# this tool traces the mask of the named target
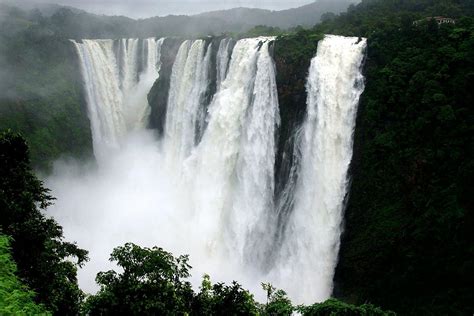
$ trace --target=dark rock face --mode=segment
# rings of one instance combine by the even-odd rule
[[[166,118],[168,97],[169,93],[172,70],[175,59],[180,46],[184,40],[175,38],[166,38],[163,44],[161,52],[161,62],[160,77],[155,83],[148,95],[148,99],[151,109],[151,113],[149,127],[156,130],[159,136],[163,135]],[[208,86],[202,101],[204,105],[206,114],[209,105],[212,101],[212,99],[216,92],[217,63],[216,60],[220,42],[225,37],[208,37],[204,39],[207,47],[206,54],[210,48],[209,79]],[[196,144],[199,142],[205,128],[205,126],[201,126],[197,134]],[[236,42],[232,42],[230,49],[231,51]]]
[[[151,108],[151,112],[149,124],[149,127],[157,130],[158,135],[162,135],[164,131],[164,126],[166,117],[167,105],[172,69],[178,50],[183,40],[175,38],[165,38],[161,51],[161,61],[160,76],[153,86],[148,95],[148,101]]]
[[[318,39],[310,40],[303,35],[298,38],[277,38],[272,49],[276,66],[276,75],[281,122],[277,139],[278,148],[275,165],[275,203],[278,214],[278,226],[275,238],[277,247],[281,243],[281,239],[293,207],[295,184],[298,176],[299,162],[299,149],[298,136],[305,117],[307,96],[306,87],[306,81],[311,60],[316,54]],[[298,49],[301,44],[309,48],[305,50]]]

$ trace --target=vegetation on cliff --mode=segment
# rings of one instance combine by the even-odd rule
[[[43,306],[39,305],[34,302],[35,293],[31,291],[21,283],[16,274],[17,272],[17,267],[11,255],[10,242],[8,237],[0,234],[0,315],[47,315],[49,314]]]
[[[88,315],[114,315],[118,314],[139,315],[231,315],[291,316],[295,310],[305,316],[348,315],[395,316],[393,312],[383,310],[375,306],[368,304],[357,306],[344,303],[332,298],[324,303],[317,303],[310,306],[293,306],[291,302],[284,291],[276,289],[269,284],[261,284],[267,295],[267,302],[263,304],[256,302],[252,294],[235,281],[230,285],[219,283],[212,284],[209,275],[204,275],[199,292],[194,292],[188,280],[191,272],[191,267],[188,263],[188,256],[175,257],[170,253],[160,248],[142,248],[130,242],[113,250],[110,260],[116,261],[123,271],[119,273],[112,270],[98,273],[96,281],[100,284],[101,288],[97,294],[88,297],[83,306],[83,312]]]
[[[36,293],[36,301],[44,305],[49,311],[63,315],[75,315],[78,311],[83,295],[77,284],[76,273],[77,266],[81,266],[87,259],[87,251],[80,249],[76,245],[63,240],[62,228],[53,219],[46,217],[43,213],[53,200],[48,191],[31,171],[28,148],[24,140],[20,135],[7,131],[0,133],[0,195],[0,233],[11,237],[12,254],[18,268],[17,275],[23,283]]]
[[[355,149],[352,170],[353,178],[339,263],[336,275],[336,295],[354,303],[371,302],[404,314],[469,314],[474,310],[472,289],[474,264],[472,260],[474,256],[472,228],[474,222],[472,205],[474,170],[473,160],[474,92],[474,28],[472,1],[364,1],[339,17],[316,26],[315,31],[368,37],[368,50],[365,70],[366,88],[361,100],[355,138]],[[429,16],[447,16],[456,19],[456,24],[437,25],[434,20],[421,25],[413,25],[413,21]]]
[[[29,16],[23,11],[11,9],[6,15],[0,17],[0,76],[0,128],[7,128],[24,133],[30,145],[33,165],[44,169],[49,167],[53,161],[63,155],[82,157],[89,155],[92,151],[90,127],[85,104],[82,96],[81,75],[78,63],[71,57],[76,55],[73,47],[67,38],[63,38],[54,33],[41,17]]]

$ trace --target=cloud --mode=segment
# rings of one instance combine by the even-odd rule
[[[154,16],[160,16],[172,14],[195,14],[215,10],[229,9],[236,7],[246,7],[261,8],[273,10],[280,10],[297,7],[313,2],[315,0],[136,0],[132,1],[128,0],[20,0],[17,2],[52,3],[56,3],[62,5],[66,5],[82,9],[96,14],[117,15],[123,15],[136,18],[142,18]]]

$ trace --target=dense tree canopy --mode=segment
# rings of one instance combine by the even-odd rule
[[[189,274],[188,256],[182,256],[175,258],[169,253],[160,248],[142,248],[130,243],[114,249],[110,259],[124,270],[119,274],[114,271],[102,272],[97,275],[97,283],[102,287],[97,295],[89,297],[85,305],[85,312],[92,315],[99,315],[103,314],[112,315],[120,314],[135,315],[182,315],[190,312],[190,304],[193,294],[190,283],[184,280]]]
[[[92,143],[89,123],[82,94],[80,69],[78,63],[72,57],[75,53],[73,46],[67,38],[63,38],[53,32],[40,20],[35,22],[35,18],[19,10],[13,12],[5,11],[0,3],[0,129],[9,128],[23,134],[29,140],[32,162],[35,167],[48,168],[53,160],[57,159],[62,155],[71,155],[77,157],[87,156],[91,152]]]
[[[0,235],[0,315],[49,315],[44,306],[36,304],[34,301],[35,293],[31,291],[21,283],[16,274],[17,270],[16,264],[11,256],[10,242],[8,237],[4,235]]]
[[[123,269],[123,273],[118,273],[113,270],[99,273],[96,280],[101,287],[100,292],[88,298],[84,306],[84,312],[91,315],[115,315],[119,314],[136,315],[257,315],[257,306],[252,295],[235,282],[230,286],[220,283],[212,285],[208,276],[204,277],[200,293],[194,294],[191,285],[186,279],[190,276],[190,267],[188,263],[188,256],[180,256],[176,258],[170,253],[160,248],[142,248],[134,244],[129,243],[117,248],[111,254],[110,261],[116,261],[118,266]]]
[[[314,304],[310,306],[303,306],[298,309],[300,313],[304,316],[371,316],[395,316],[396,314],[390,311],[385,311],[373,305],[369,304],[365,304],[358,306],[353,305],[342,302],[335,299],[330,299],[325,302],[318,304]]]
[[[0,186],[0,232],[12,237],[12,247],[13,257],[18,267],[18,276],[28,287],[37,293],[37,301],[44,304],[50,311],[65,315],[72,315],[77,313],[83,295],[77,284],[76,275],[76,265],[81,265],[87,258],[87,251],[80,249],[74,244],[63,241],[62,228],[52,219],[47,217],[42,213],[52,201],[49,192],[31,171],[29,164],[28,148],[24,140],[20,135],[8,131],[0,133]],[[69,260],[76,259],[75,263]]]
[[[261,304],[255,301],[252,294],[235,281],[230,286],[223,283],[212,284],[209,275],[204,276],[199,292],[195,293],[187,279],[190,275],[191,269],[188,263],[188,256],[175,257],[170,253],[160,248],[143,248],[132,243],[128,243],[123,246],[115,248],[109,260],[115,261],[122,271],[118,273],[112,270],[98,273],[96,280],[101,287],[100,291],[95,295],[89,296],[84,304],[82,312],[88,315],[199,315],[221,316],[234,315],[288,316],[297,310],[304,315],[353,315],[394,316],[394,312],[386,312],[372,305],[356,306],[340,302],[334,299],[323,303],[310,306],[304,306],[294,307],[284,291],[275,289],[271,284],[262,284],[263,288],[267,293],[267,304]]]

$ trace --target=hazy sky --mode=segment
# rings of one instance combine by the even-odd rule
[[[94,13],[112,15],[123,15],[137,18],[173,14],[194,14],[214,10],[227,9],[237,7],[255,7],[275,10],[279,10],[296,7],[313,2],[315,0],[15,0],[19,3],[23,2],[54,3],[76,7]]]

